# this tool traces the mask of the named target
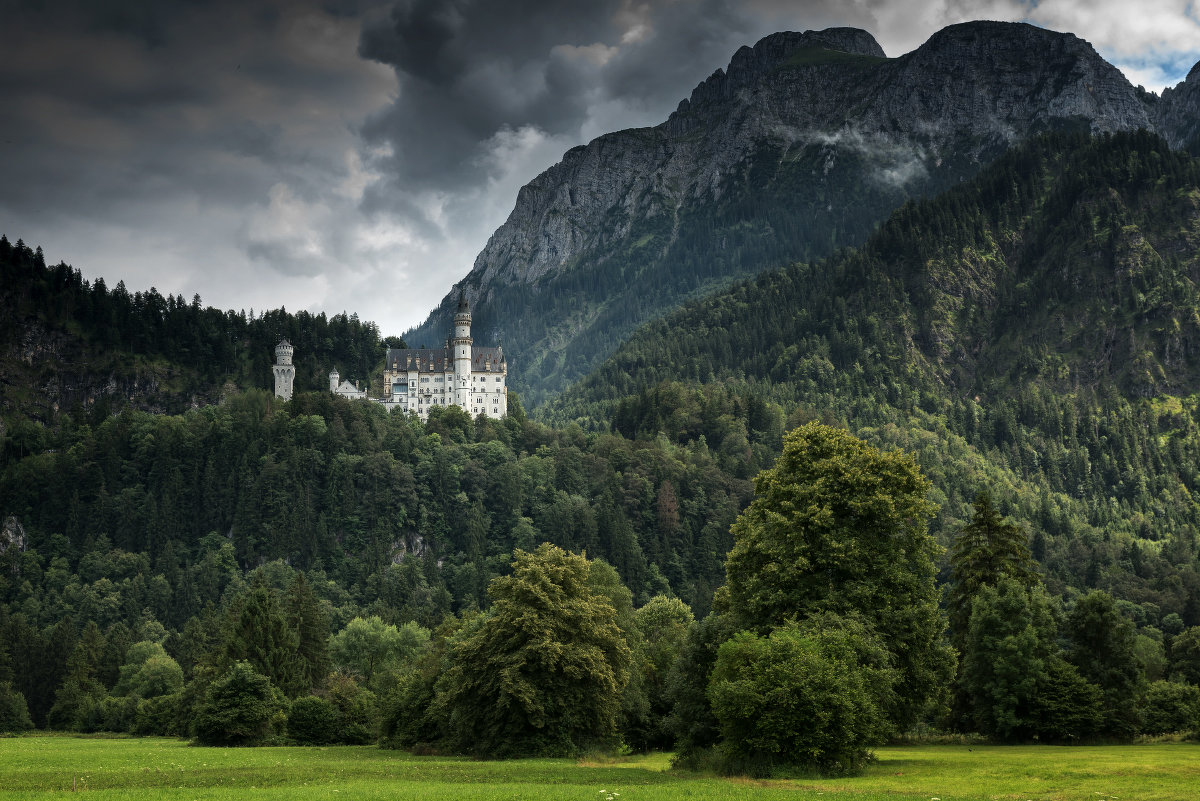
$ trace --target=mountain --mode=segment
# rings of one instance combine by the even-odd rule
[[[755,416],[747,413],[744,426],[715,425],[704,409],[714,388],[753,399],[761,407],[779,404],[792,423],[815,417],[843,425],[876,444],[916,452],[943,508],[934,526],[944,536],[960,526],[978,489],[989,488],[1034,535],[1035,551],[1055,580],[1073,586],[1101,586],[1137,603],[1184,605],[1200,615],[1200,562],[1196,562],[1200,504],[1200,284],[1200,160],[1173,149],[1162,139],[1145,131],[1093,137],[1081,134],[1049,134],[1011,151],[972,180],[931,200],[908,203],[889,218],[863,247],[811,265],[796,264],[736,285],[645,326],[592,375],[548,406],[549,420],[611,426],[625,436],[668,439],[688,448],[699,442],[730,459],[756,440]],[[1191,590],[1163,578],[1187,566]]]
[[[472,299],[479,336],[504,343],[513,360],[514,382],[531,406],[589,371],[638,325],[691,298],[763,269],[823,257],[840,247],[862,243],[880,221],[910,197],[930,195],[968,178],[1014,143],[1042,131],[1067,129],[1101,133],[1145,128],[1160,131],[1178,147],[1194,135],[1197,75],[1160,99],[1135,87],[1079,38],[1023,24],[976,22],[948,27],[905,56],[889,60],[868,32],[850,29],[775,34],[737,52],[727,68],[708,77],[660,126],[611,133],[572,150],[521,190],[509,219],[492,236],[470,272],[407,339],[437,341],[445,334],[460,288]]]

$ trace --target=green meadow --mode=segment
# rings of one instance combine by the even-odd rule
[[[668,758],[662,754],[596,763],[559,759],[488,762],[457,758],[417,756],[365,746],[314,747],[204,748],[169,739],[102,739],[34,736],[0,739],[0,799],[54,798],[73,791],[104,799],[369,799],[396,798],[440,801],[574,799],[590,801],[640,801],[686,799],[746,799],[812,801],[1016,799],[1099,801],[1180,801],[1197,797],[1200,780],[1200,746],[1185,744],[1096,747],[1028,747],[948,746],[887,747],[877,750],[878,759],[862,776],[842,779],[768,780],[720,779],[667,770]]]

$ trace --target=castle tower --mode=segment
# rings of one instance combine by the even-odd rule
[[[295,368],[292,363],[293,355],[293,346],[284,338],[275,348],[276,361],[273,367],[273,371],[275,379],[275,396],[285,400],[291,400],[293,393],[293,385],[295,374]]]
[[[472,350],[473,341],[470,334],[471,316],[469,304],[465,297],[465,290],[460,290],[460,294],[457,311],[454,318],[454,334],[449,344],[453,352],[454,366],[454,403],[468,412],[471,408]]]
[[[329,374],[329,386],[331,392],[336,392],[338,388],[340,377],[339,373],[335,367]]]

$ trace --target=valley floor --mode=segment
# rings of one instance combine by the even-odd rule
[[[96,739],[59,736],[32,736],[0,739],[0,799],[48,798],[75,791],[110,799],[347,799],[413,798],[422,801],[496,799],[606,801],[652,801],[682,799],[740,799],[806,801],[932,801],[1034,799],[1041,801],[1177,801],[1194,797],[1200,782],[1200,745],[1180,744],[1092,747],[1046,747],[929,746],[880,748],[877,761],[863,776],[845,779],[760,781],[706,778],[667,770],[667,756],[655,755],[601,763],[568,760],[476,761],[452,758],[422,757],[370,747],[201,748],[171,739]]]

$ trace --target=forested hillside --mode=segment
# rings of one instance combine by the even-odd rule
[[[17,413],[48,422],[56,412],[88,412],[97,422],[127,405],[143,409],[177,412],[198,404],[215,403],[225,391],[270,386],[275,345],[286,336],[296,348],[297,392],[325,387],[327,373],[336,366],[343,376],[364,380],[381,365],[383,349],[378,328],[354,315],[255,310],[227,311],[202,306],[200,297],[162,296],[155,288],[130,292],[122,282],[110,290],[102,277],[90,282],[68,264],[47,266],[41,251],[0,236],[0,395],[6,419]]]
[[[908,204],[893,215],[863,249],[765,274],[645,327],[602,367],[552,406],[547,417],[642,437],[666,436],[683,445],[700,441],[720,453],[728,439],[704,414],[712,388],[755,399],[755,409],[780,405],[792,422],[815,418],[838,422],[879,445],[903,447],[916,453],[942,507],[932,526],[945,537],[969,518],[969,505],[980,485],[990,487],[1007,511],[1031,527],[1035,556],[1046,564],[1053,587],[1102,587],[1139,604],[1151,618],[1177,612],[1195,624],[1200,608],[1196,550],[1200,408],[1196,392],[1200,371],[1200,250],[1200,163],[1147,133],[1096,138],[1056,135],[1015,150],[968,184],[928,201]]]
[[[64,419],[32,455],[7,452],[0,480],[0,508],[10,521],[0,538],[0,605],[14,613],[11,632],[38,666],[16,676],[37,724],[43,725],[79,630],[90,620],[105,630],[117,624],[135,632],[149,620],[164,627],[173,656],[189,649],[189,622],[229,603],[248,570],[279,559],[277,570],[305,569],[337,629],[359,614],[434,627],[449,613],[485,606],[488,581],[506,571],[514,546],[531,550],[544,540],[611,562],[640,604],[656,593],[676,593],[704,612],[723,577],[723,558],[731,543],[728,527],[750,498],[750,482],[727,475],[705,449],[552,429],[524,419],[517,402],[506,421],[472,420],[455,407],[433,410],[427,425],[374,404],[347,401],[325,393],[303,393],[286,403],[255,389],[176,417],[128,411],[94,425]]]

